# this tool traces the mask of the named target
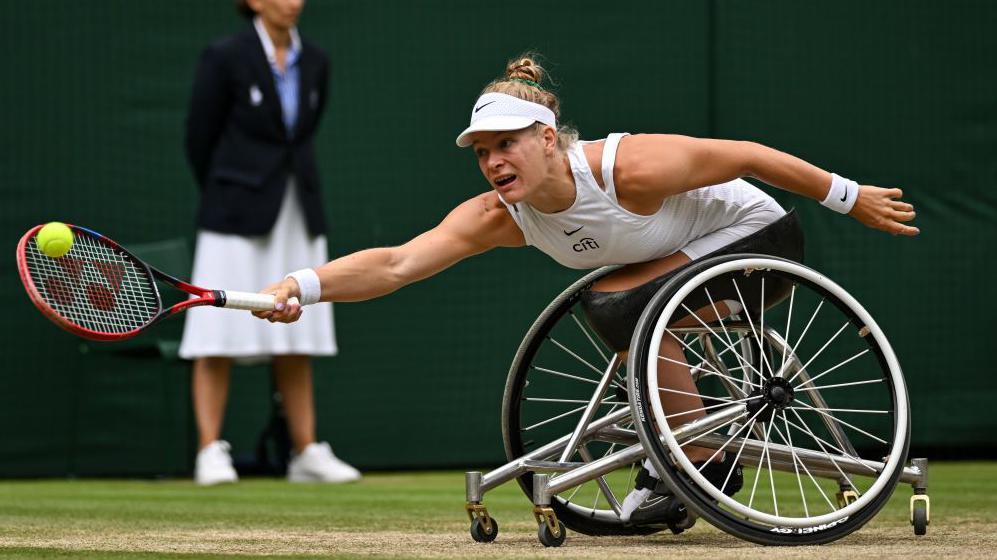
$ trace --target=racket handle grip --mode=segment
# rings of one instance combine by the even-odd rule
[[[264,294],[248,292],[230,291],[224,291],[225,304],[221,306],[228,309],[233,309],[255,311],[269,311],[274,309],[274,296],[269,294]],[[293,297],[288,300],[288,304],[298,304],[298,299]]]

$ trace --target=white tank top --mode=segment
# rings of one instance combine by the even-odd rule
[[[543,213],[524,202],[512,204],[502,201],[524,234],[527,244],[534,246],[564,266],[579,269],[589,269],[609,265],[645,262],[672,254],[700,237],[748,219],[756,212],[779,208],[775,200],[753,185],[742,179],[705,187],[667,197],[658,211],[651,215],[639,215],[626,210],[618,203],[613,177],[616,154],[620,141],[625,133],[606,137],[602,159],[602,175],[605,191],[597,184],[581,146],[592,142],[577,142],[569,148],[568,154],[576,189],[575,201],[568,209],[554,213]]]

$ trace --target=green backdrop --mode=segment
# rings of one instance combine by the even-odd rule
[[[784,150],[864,183],[902,187],[919,212],[920,238],[900,239],[869,230],[810,201],[776,193],[780,201],[800,209],[808,232],[808,262],[842,284],[868,306],[895,345],[910,382],[915,450],[950,455],[991,454],[997,420],[989,411],[997,390],[985,322],[997,312],[988,277],[997,272],[997,72],[996,3],[983,1],[767,2],[709,1],[544,2],[516,0],[486,4],[454,0],[312,0],[303,15],[301,32],[332,56],[331,101],[318,141],[333,255],[402,242],[437,223],[456,203],[486,189],[472,158],[452,145],[480,88],[502,71],[506,60],[529,48],[544,53],[563,99],[563,115],[590,139],[615,131],[664,132],[754,140]],[[34,310],[19,285],[13,255],[16,241],[29,226],[55,219],[88,225],[144,252],[169,272],[187,274],[197,193],[181,153],[183,120],[197,53],[211,40],[244,26],[227,0],[0,2],[1,44],[8,57],[0,98],[0,239],[5,239],[9,257],[0,261],[0,476],[185,474],[194,454],[187,364],[170,356],[181,327],[177,320],[122,346],[84,343],[51,325]],[[502,460],[499,407],[506,369],[524,332],[545,303],[578,275],[532,250],[498,250],[378,301],[335,306],[340,356],[317,362],[318,434],[361,468],[476,466]],[[250,453],[270,414],[268,371],[257,365],[236,371],[225,432],[239,453]]]

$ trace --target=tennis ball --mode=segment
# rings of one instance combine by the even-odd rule
[[[63,256],[69,252],[74,242],[74,237],[70,228],[61,222],[50,222],[41,228],[36,237],[36,243],[40,251],[47,256],[53,258],[58,258]]]

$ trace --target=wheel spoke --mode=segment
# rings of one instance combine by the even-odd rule
[[[843,387],[874,383],[879,383],[885,381],[882,379],[873,379],[871,380],[867,380],[855,382],[851,382],[828,385],[805,388],[794,388],[795,392],[817,391],[826,389]],[[806,383],[812,382],[812,380],[808,382]]]
[[[769,376],[774,378],[774,373],[767,362],[761,339],[753,324],[748,308],[737,284],[736,279],[732,278],[732,280],[740,302],[744,310],[744,315],[748,318],[749,325],[758,345],[761,362],[761,369],[765,369],[768,364]],[[764,378],[764,375],[759,372],[760,378]]]
[[[707,406],[697,408],[675,413],[665,416],[666,419],[678,416],[686,415],[690,413],[704,411],[720,407],[723,407],[750,400],[750,397],[742,399],[726,401],[718,404]],[[713,397],[704,397],[709,398]]]
[[[795,476],[796,476],[801,497],[801,501],[804,509],[804,515],[809,518],[809,512],[805,494],[803,490],[802,480],[800,476],[797,457],[790,436],[789,440],[782,436],[776,425],[776,432],[787,446],[789,447],[791,454]],[[787,433],[787,435],[789,431],[788,423],[786,423],[785,412],[782,412],[782,417],[784,421]],[[773,417],[773,423],[775,420]]]
[[[554,370],[533,365],[532,368],[541,372],[547,373],[553,375],[585,382],[593,384],[598,385],[598,381],[591,379],[569,374]]]
[[[694,318],[723,344],[737,355],[742,366],[748,366],[758,374],[760,378],[764,377],[753,365],[745,361],[741,355],[733,348],[732,343],[728,344],[707,324],[699,317],[694,313],[683,303],[682,306],[687,312],[691,314]],[[676,336],[669,330],[667,331],[674,337]],[[705,361],[702,357],[696,354],[700,359]],[[722,320],[720,325],[723,325]],[[696,352],[690,348],[691,351]],[[716,313],[715,306],[714,309]]]
[[[532,425],[528,427],[521,429],[522,432],[530,431],[531,430],[557,420],[563,418],[572,414],[580,412],[585,409],[587,405],[583,405],[567,412]]]
[[[798,413],[794,409],[793,413],[801,423],[806,430],[817,443],[823,453],[831,462],[839,473],[855,491],[858,496],[861,496],[861,492],[851,479],[844,473],[838,464],[822,445],[817,437],[808,427]]]
[[[866,349],[849,358],[811,378],[799,384],[794,390],[798,390],[798,387],[813,383],[817,379],[841,367],[863,355],[870,351]]]
[[[691,352],[704,364],[709,363],[706,359],[686,342],[669,329],[666,329],[666,332],[682,345],[685,348]],[[679,361],[659,355],[658,358],[677,364],[687,367],[690,365],[686,362]],[[704,368],[704,370],[718,375],[722,375],[712,369]]]
[[[708,458],[698,470],[701,473],[704,468],[725,449],[746,427],[749,431],[751,427],[755,422],[757,417],[761,412],[762,408],[750,418],[748,422],[738,427],[736,431],[731,436],[724,444],[718,447],[711,457]],[[731,474],[736,465],[736,458],[735,462],[730,469],[722,487],[720,489],[721,493],[724,490]],[[748,437],[743,437],[741,447],[742,449]],[[738,457],[741,455],[739,449]]]
[[[807,406],[803,407],[790,406],[786,408],[798,410],[811,410],[815,411],[838,412],[870,413],[873,414],[887,414],[891,411],[885,410],[853,409],[831,408]]]
[[[756,467],[756,475],[752,487],[752,489],[747,507],[751,509],[756,492],[757,485],[762,469],[762,463],[765,457],[765,452],[759,455],[758,465]],[[764,439],[766,442],[768,438],[767,432],[771,429],[771,422],[768,427],[762,429],[765,432]],[[766,404],[759,410],[763,410],[769,406]]]
[[[764,320],[765,316],[765,275],[763,274],[761,278],[761,291],[760,296],[761,300],[760,307],[760,322],[758,342],[759,346],[759,354],[761,355],[763,363],[768,365],[770,376],[774,377],[773,364],[767,363],[767,354],[762,345],[761,337],[765,332],[765,324]],[[746,313],[749,318],[750,323],[750,314]]]
[[[711,430],[703,433],[695,437],[685,441],[679,444],[680,447],[684,447],[689,444],[692,443],[705,436],[732,424],[737,421],[737,418],[733,418],[722,424],[717,426]]]
[[[724,481],[721,491],[726,487],[734,471],[737,467],[745,445],[749,438],[745,437],[742,440],[734,461],[731,466]],[[746,433],[751,432],[754,428],[756,422],[755,418],[758,413],[755,414],[749,422],[744,425],[747,429]]]
[[[595,479],[597,487],[592,509],[597,510],[600,493],[605,497],[607,503],[616,515],[620,516],[620,505],[618,500],[611,490],[604,476],[600,476]],[[593,461],[593,457],[587,449],[586,445],[581,445],[578,450],[584,461],[591,463]],[[613,443],[608,447],[606,452],[600,458],[606,458],[615,448],[617,444]]]
[[[807,362],[807,363],[800,367],[799,371],[791,378],[787,381],[791,384],[801,373],[805,371],[808,366],[831,344],[850,323],[846,322]]]
[[[597,385],[598,385],[599,381],[588,378],[573,375],[555,370],[534,365],[533,364],[532,368],[538,371],[549,374]],[[616,387],[625,390],[625,387],[614,381],[612,384]]]
[[[576,486],[565,500],[566,503],[570,502],[573,498],[580,490],[583,485],[580,485]]]
[[[702,369],[712,375],[713,375],[731,380],[735,382],[740,382],[743,380],[722,374],[714,370],[706,368]],[[658,358],[672,363],[688,367],[688,364],[684,362],[659,355]],[[745,396],[748,394],[741,389],[738,388]],[[759,385],[750,383],[755,386],[762,387]]]
[[[562,350],[598,374],[601,379],[604,372],[589,362],[572,351],[552,337],[547,337],[550,341]]]
[[[629,491],[632,483],[629,481],[633,481],[635,478],[634,471],[636,467],[637,463],[631,463],[630,466],[628,475],[623,481],[624,486],[622,495],[626,495]]]
[[[780,430],[775,425],[775,430],[786,445],[790,448],[794,463],[798,479],[799,479],[799,472],[797,466],[802,467],[804,471],[817,489],[831,508],[832,511],[837,511],[836,507],[810,472],[805,463],[799,459],[795,452],[789,428],[789,423],[784,411],[782,416],[786,427],[787,436],[783,436]],[[802,501],[803,501],[805,514],[809,517],[808,507],[802,486],[800,482],[800,489]]]
[[[807,323],[795,345],[791,348],[791,355],[796,356],[797,354],[797,350],[808,332],[813,322],[816,318],[825,301],[821,299],[812,315]]]
[[[874,474],[878,474],[878,471],[864,463],[861,458],[855,456],[839,448],[833,444],[816,435],[804,425],[803,427],[787,419],[790,426],[794,427],[801,432],[811,436],[819,446],[825,445],[836,452],[847,458],[851,459],[857,463],[870,471]]]
[[[718,357],[722,356],[725,351],[734,350],[733,346],[733,342],[727,329],[717,309],[715,302],[709,292],[708,288],[704,287],[705,292],[713,310],[718,320],[725,335],[727,343],[727,350],[718,354]],[[742,367],[748,366],[753,368],[750,363],[749,365],[738,352],[734,351],[734,353]]]
[[[787,321],[784,336],[783,352],[780,367],[780,373],[785,367],[787,356],[787,349],[789,345],[789,337],[795,294],[797,285],[794,283],[791,288],[791,291],[787,316]]]
[[[697,397],[708,400],[712,400],[723,401],[727,404],[731,404],[734,400],[732,398],[724,397],[720,397],[702,396],[701,394],[683,391],[674,389],[666,388],[658,388],[658,392],[668,392],[690,396]]]
[[[608,356],[604,353],[602,349],[596,342],[587,329],[583,326],[581,322],[573,312],[569,310],[569,314],[574,322],[589,341],[602,358],[608,364],[610,360]]]
[[[765,455],[769,473],[770,485],[772,493],[773,504],[775,515],[778,516],[778,507],[777,494],[774,483],[773,469],[771,463],[771,454],[768,447],[769,441],[769,435],[771,432],[771,427],[775,427],[775,422],[773,417],[770,428],[766,433],[763,446],[763,454]]]
[[[709,370],[704,368],[699,368],[704,371],[704,376],[718,376],[718,374]],[[727,379],[740,382],[744,382],[744,379],[737,379],[733,377],[724,375],[719,376]],[[743,394],[745,394],[743,390],[739,387],[735,387]],[[732,368],[736,370],[740,370],[744,368]]]
[[[838,423],[853,429],[887,446],[888,442],[872,434],[838,418],[833,415],[806,404],[801,401],[795,401],[797,402],[805,407],[814,411]],[[799,416],[795,409],[798,407],[789,407],[794,409],[794,414]]]

